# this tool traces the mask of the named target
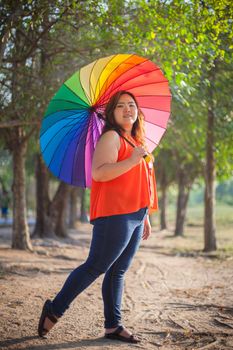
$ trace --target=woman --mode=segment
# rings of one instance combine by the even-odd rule
[[[64,313],[74,299],[98,277],[105,272],[102,288],[102,293],[104,305],[105,329],[105,338],[114,339],[132,343],[136,343],[140,341],[123,327],[121,321],[121,306],[124,278],[124,274],[129,267],[134,255],[138,248],[141,239],[147,239],[151,233],[151,226],[149,221],[148,210],[152,211],[157,209],[157,200],[152,161],[148,164],[143,158],[146,154],[143,127],[143,116],[133,95],[126,91],[118,91],[110,100],[105,109],[105,126],[101,137],[97,144],[93,157],[92,168],[92,181],[90,211],[90,218],[93,225],[93,235],[89,255],[85,263],[78,267],[70,274],[61,290],[53,301],[47,300],[44,305],[39,323],[38,332],[40,336],[44,336]]]

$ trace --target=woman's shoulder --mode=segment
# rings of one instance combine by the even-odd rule
[[[105,132],[101,135],[99,142],[100,141],[102,143],[110,144],[111,143],[117,144],[117,146],[120,146],[120,137],[118,133],[114,130],[109,130]]]
[[[100,136],[102,137],[106,137],[110,138],[110,137],[112,138],[119,139],[120,136],[119,135],[117,131],[113,130],[109,130],[105,132]]]

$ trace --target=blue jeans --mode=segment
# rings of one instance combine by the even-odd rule
[[[102,286],[102,294],[104,305],[105,328],[114,328],[121,324],[121,307],[124,279],[124,275],[129,267],[135,253],[139,246],[143,231],[144,225],[144,220],[147,213],[147,208],[143,208],[134,213],[117,215],[99,218],[94,221],[93,234],[88,258],[84,263],[71,272],[61,290],[54,299],[52,303],[52,309],[54,314],[60,317],[68,309],[70,304],[75,298],[79,294],[84,290],[104,272],[105,275]]]

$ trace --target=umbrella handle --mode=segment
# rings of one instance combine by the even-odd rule
[[[150,163],[150,162],[152,159],[150,155],[148,154],[147,154],[142,157],[145,159],[146,163]]]

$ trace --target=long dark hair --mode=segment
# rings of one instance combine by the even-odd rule
[[[145,145],[144,119],[144,116],[138,105],[138,103],[135,97],[132,93],[129,92],[124,90],[120,90],[111,97],[105,108],[105,114],[104,112],[105,120],[105,124],[103,129],[102,134],[110,130],[114,130],[118,132],[120,134],[125,130],[115,122],[114,111],[121,96],[125,94],[126,94],[132,97],[137,107],[138,111],[138,115],[137,119],[133,125],[132,130],[132,136],[139,142],[143,145]]]

